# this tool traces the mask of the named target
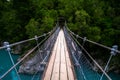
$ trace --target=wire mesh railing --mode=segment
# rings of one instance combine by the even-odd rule
[[[93,61],[93,64],[94,62],[97,66],[105,75],[109,80],[112,80],[108,75],[101,67],[92,57],[84,48],[75,38],[71,32],[69,34],[66,29],[65,27],[64,30],[65,28],[66,40],[68,43],[68,48],[70,49],[70,53],[74,52],[73,53],[75,54],[71,54],[73,58],[73,59],[75,62],[75,64],[78,64],[80,70],[79,70],[81,74],[82,76],[83,74],[83,78],[80,79],[87,80],[85,79],[89,80],[91,78],[89,76],[91,75],[93,79],[94,80],[99,80],[100,79],[100,75],[95,71],[94,71],[92,66],[90,65],[92,65],[86,57],[84,53],[87,53],[88,57]],[[79,47],[75,47],[77,44],[78,46],[79,44],[80,48]],[[78,54],[78,50],[79,52],[81,54]],[[93,71],[95,73],[93,76]],[[86,71],[87,70],[89,71]],[[87,74],[88,73],[90,74]]]
[[[106,71],[105,69],[103,70],[100,65],[96,62],[88,52],[75,38],[76,37],[82,39],[84,43],[86,41],[99,46],[104,47],[104,48],[112,51],[111,53],[113,54],[116,53],[120,53],[120,51],[115,47],[111,48],[95,42],[87,39],[88,38],[82,38],[81,36],[77,35],[71,31],[70,30],[69,28],[64,27],[63,30],[64,28],[65,39],[66,37],[67,46],[69,50],[69,52],[71,56],[71,58],[75,65],[74,66],[77,74],[78,72],[79,74],[79,75],[78,79],[83,80],[90,80],[88,79],[92,78],[92,80],[98,80],[102,79],[99,77],[101,77],[98,73],[97,71],[93,70],[93,64],[91,64],[90,60],[87,58],[85,54],[87,54],[87,55],[92,61],[103,73],[103,75],[104,75],[110,80],[112,80],[105,71]],[[30,41],[35,40],[36,40],[37,46],[36,46],[32,49],[23,57],[16,63],[15,63],[11,60],[13,65],[12,67],[1,76],[0,76],[0,80],[1,80],[1,79],[6,80],[4,79],[3,78],[10,73],[14,75],[15,75],[13,79],[21,80],[17,77],[15,77],[16,76],[18,76],[20,76],[16,74],[19,73],[15,70],[16,66],[17,66],[27,58],[31,53],[36,52],[37,54],[32,58],[30,60],[33,59],[34,58],[35,60],[35,57],[37,61],[34,62],[34,61],[30,64],[34,64],[30,66],[28,67],[34,67],[34,71],[33,76],[31,79],[32,80],[38,80],[39,78],[39,77],[35,75],[39,75],[41,74],[40,71],[43,71],[46,65],[46,62],[48,62],[49,57],[55,42],[60,29],[60,27],[55,27],[52,31],[44,34],[40,36],[36,36],[33,38],[29,39],[14,43],[9,45],[8,42],[6,46],[0,47],[0,51],[2,49],[8,48],[8,49],[14,46],[21,44],[23,44]],[[42,37],[45,37],[45,39],[43,39],[39,44],[39,40],[38,39]],[[33,65],[37,65],[40,70],[36,69],[35,71],[35,66],[33,66]],[[9,54],[11,53],[8,50]],[[28,73],[26,72],[24,71],[24,73]],[[29,62],[29,60],[28,61],[25,62]],[[28,68],[27,66],[26,70]],[[24,63],[23,65],[25,65]],[[21,69],[23,69],[22,67]]]
[[[34,40],[36,40],[37,46],[30,50],[28,50],[30,51],[21,58],[20,59],[17,63],[12,62],[14,63],[9,70],[5,71],[5,73],[4,73],[0,76],[0,80],[3,79],[1,80],[6,80],[6,76],[11,75],[11,74],[15,75],[19,72],[17,70],[15,73],[14,68],[15,70],[17,66],[21,64],[19,63],[23,63],[23,61],[37,49],[38,49],[37,51],[37,53],[40,53],[36,55],[39,57],[43,56],[42,57],[44,58],[40,60],[39,58],[40,65],[41,65],[48,60],[50,53],[50,49],[52,49],[52,47],[54,44],[55,39],[57,35],[59,28],[55,27],[52,31],[47,33],[40,36],[36,36],[33,38],[25,40],[11,44],[9,45],[7,42],[6,46],[0,47],[1,50],[6,48],[10,48],[17,45],[26,43],[27,42]],[[41,41],[40,42],[39,44],[38,40],[40,38],[42,37],[46,37]],[[16,77],[16,80],[20,80],[21,79],[17,79],[19,78],[14,76],[14,80]],[[42,53],[44,50],[44,54],[40,55],[41,51]],[[34,79],[36,75],[34,74],[35,76],[31,79],[35,80]],[[40,47],[38,46],[42,45],[42,47]],[[35,73],[38,74],[38,72]],[[47,44],[50,43],[52,44]],[[40,49],[39,51],[39,47]],[[50,40],[47,40],[48,39]],[[12,60],[12,57],[11,58]]]

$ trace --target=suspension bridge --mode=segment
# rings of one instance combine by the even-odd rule
[[[112,80],[112,78],[106,73],[106,69],[108,68],[110,61],[113,55],[115,55],[120,52],[117,45],[115,45],[111,48],[95,42],[90,40],[85,37],[84,38],[78,35],[77,35],[69,29],[65,23],[61,28],[61,25],[57,24],[55,28],[49,32],[44,34],[40,36],[36,36],[33,38],[10,44],[8,42],[4,42],[4,46],[0,47],[0,50],[5,50],[7,55],[8,52],[9,58],[11,60],[7,61],[3,61],[6,63],[3,68],[2,66],[3,66],[1,62],[0,69],[1,67],[0,74],[0,80],[8,80],[8,78],[5,78],[9,75],[10,76],[9,80],[104,80],[103,77],[104,76],[105,76],[107,80]],[[90,54],[84,47],[85,42],[89,42],[109,50],[111,51],[111,54],[109,59],[104,69],[102,68],[101,67]],[[31,41],[35,41],[36,42],[36,46],[28,51],[28,53],[27,53],[23,56],[16,62],[14,62],[14,61],[11,54],[11,48],[15,46],[20,44],[24,44]],[[98,72],[93,69],[93,64],[91,63],[93,63],[101,70],[102,74],[101,76]],[[31,74],[32,76],[32,77],[28,79],[24,79],[21,75],[22,74]],[[9,66],[9,67],[5,72],[4,70],[5,66],[8,66],[8,61],[13,66]],[[83,40],[83,42],[81,45],[77,40],[76,38]],[[27,59],[32,53],[37,53],[29,59]],[[41,41],[39,41],[40,38],[44,39]],[[0,56],[4,55],[0,53]],[[87,58],[86,56],[87,54]],[[89,60],[88,58],[89,56]]]

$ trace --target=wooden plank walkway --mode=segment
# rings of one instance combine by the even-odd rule
[[[75,80],[74,72],[73,72],[72,68],[72,64],[70,60],[69,54],[68,52],[66,43],[63,30],[59,30],[61,31],[59,33],[53,49],[53,51],[50,58],[49,63],[48,63],[46,71],[45,70],[43,78],[42,80]]]

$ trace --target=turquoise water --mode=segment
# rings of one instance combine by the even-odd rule
[[[100,80],[100,75],[94,71],[84,67],[84,69],[82,68],[81,70],[79,67],[75,67],[75,69],[76,75],[78,80]]]
[[[81,67],[82,68],[82,70],[79,67],[74,67],[75,69],[76,76],[78,80],[100,80],[102,74],[98,74],[98,73],[96,73],[96,72],[90,69],[88,67],[84,66]],[[108,74],[112,80],[120,80],[120,75],[113,73],[112,72]],[[104,76],[102,80],[109,80]],[[83,76],[83,75],[85,75]],[[82,73],[83,72],[83,73]],[[85,76],[85,77],[84,77]]]
[[[86,80],[100,80],[101,75],[103,74],[99,74],[100,76],[99,76],[93,71],[89,71],[91,70],[88,71],[85,73],[84,74],[88,75],[86,76]],[[78,80],[85,80],[82,73],[81,74],[81,70],[77,68],[75,68],[75,72]],[[112,80],[120,80],[120,75],[116,74],[111,72],[112,73],[109,73],[110,78],[112,78]],[[109,80],[104,76],[102,80]],[[91,75],[91,73],[92,73],[92,74]]]
[[[5,50],[0,50],[0,76],[1,76],[9,69],[10,69],[11,66],[12,68],[12,64],[9,56],[7,51]],[[40,75],[40,73],[36,75],[35,75],[34,79],[32,79],[33,75],[24,74],[20,74],[20,76],[21,80],[32,80],[30,79],[35,80],[40,80],[41,73]],[[18,80],[18,78],[14,69],[6,75],[2,80]],[[21,55],[14,55],[12,54],[13,59],[16,64],[18,57]],[[18,70],[18,65],[17,68]]]
[[[7,51],[3,50],[0,50],[0,76],[4,74],[11,66],[12,68],[12,64]],[[37,74],[34,79],[32,79],[33,75],[21,74],[20,75],[21,80],[32,80],[30,79],[35,80],[40,80],[40,78],[42,74]],[[12,70],[10,73],[5,76],[2,80],[18,80],[18,78],[16,74],[15,70]],[[109,74],[112,79],[113,80],[120,80],[120,75],[113,73],[111,73]],[[91,72],[87,72],[86,74],[90,75],[86,77],[88,77],[87,80],[97,80],[99,79],[94,79],[96,78],[91,76],[91,75],[95,75],[94,72],[92,74],[88,74]],[[81,80],[81,77],[80,75],[83,75],[81,74],[79,69],[75,68],[77,78],[79,79],[77,80]],[[21,55],[12,55],[13,59],[15,62],[16,64],[18,57]],[[104,79],[102,80],[107,80],[104,76]],[[18,65],[17,68],[18,70]],[[84,80],[83,77],[82,78]]]
[[[120,75],[113,73],[109,73],[109,75],[112,79],[113,80],[120,80]],[[103,80],[107,80],[108,79],[104,76]]]

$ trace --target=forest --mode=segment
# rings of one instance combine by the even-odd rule
[[[59,16],[63,16],[66,19],[67,25],[72,31],[79,35],[83,37],[86,37],[91,40],[102,44],[107,46],[111,47],[115,44],[117,44],[120,48],[120,1],[118,0],[0,0],[0,41],[1,45],[4,41],[10,41],[8,42],[12,43],[30,38],[34,37],[36,35],[40,35],[53,29],[53,27],[55,27],[56,22]],[[120,68],[120,55],[117,55],[117,57],[114,57],[112,62],[111,65],[115,65]],[[111,54],[107,53],[103,52],[105,51],[95,50],[98,52],[95,54],[99,55],[100,59],[101,57],[102,59],[104,54],[105,60],[107,60],[109,55]],[[90,44],[89,43],[87,47],[90,48],[89,49],[97,49]],[[91,48],[88,47],[92,47],[93,48]],[[93,54],[95,57],[94,53]]]

